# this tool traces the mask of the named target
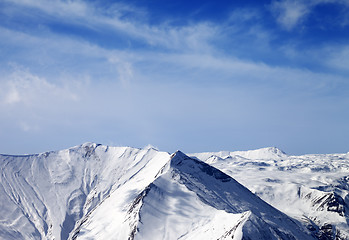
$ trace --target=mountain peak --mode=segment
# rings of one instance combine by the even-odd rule
[[[243,234],[252,239],[270,239],[276,238],[287,239],[286,236],[295,236],[296,239],[311,239],[294,220],[287,217],[255,195],[233,178],[216,168],[202,161],[189,157],[181,151],[176,151],[171,157],[170,164],[171,168],[165,173],[155,180],[154,184],[160,186],[165,193],[169,189],[173,189],[172,184],[177,184],[184,185],[190,192],[195,193],[202,203],[214,208],[219,211],[223,211],[229,214],[240,214],[250,212],[247,223],[241,225]],[[276,234],[275,229],[281,230]],[[262,227],[255,229],[257,225]],[[163,196],[164,192],[158,195]],[[172,183],[168,181],[171,179]],[[185,194],[178,194],[181,196]]]
[[[267,151],[277,154],[286,155],[286,153],[282,150],[276,147],[269,147],[265,148]]]
[[[182,160],[186,160],[191,158],[189,157],[185,154],[179,150],[176,151],[176,152],[171,155],[171,163],[174,163],[179,164]]]
[[[275,160],[287,157],[287,154],[280,149],[276,147],[265,147],[267,148],[262,148],[254,150],[243,151],[239,151],[231,152],[230,154],[231,156],[235,156],[237,155],[246,158],[255,160],[260,159],[275,159]]]
[[[160,151],[158,149],[150,144],[149,144],[144,147],[142,148],[145,150],[151,150]]]
[[[92,142],[86,142],[82,144],[77,147],[93,148],[97,147],[103,144],[100,144]]]

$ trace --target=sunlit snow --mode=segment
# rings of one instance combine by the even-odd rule
[[[348,239],[348,188],[349,154],[289,156],[277,148],[267,148],[249,151],[190,154],[191,158],[179,151],[173,154],[159,151],[149,146],[143,149],[127,147],[110,147],[92,143],[86,143],[69,149],[33,155],[20,156],[0,155],[1,176],[0,181],[0,239],[7,239],[236,239]]]

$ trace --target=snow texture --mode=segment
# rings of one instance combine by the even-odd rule
[[[171,155],[149,147],[142,149],[127,147],[110,147],[92,143],[86,143],[66,150],[21,156],[0,155],[0,239],[171,239],[344,239],[348,239],[348,162],[349,154],[289,156],[278,149],[272,148],[241,152],[200,153],[188,156],[179,151]]]
[[[241,152],[212,152],[189,154],[190,156],[208,163],[224,172],[238,181],[264,200],[281,211],[302,222],[319,239],[349,239],[349,194],[349,154],[317,154],[297,156],[290,156],[276,148],[265,148],[261,149]]]

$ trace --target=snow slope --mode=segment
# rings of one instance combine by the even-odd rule
[[[1,173],[0,180],[0,239],[67,239],[69,235],[83,219],[116,189],[120,188],[131,178],[135,176],[145,178],[150,184],[158,170],[150,170],[158,165],[163,165],[169,160],[170,154],[157,151],[151,148],[145,149],[138,149],[126,147],[110,147],[89,143],[62,151],[24,156],[14,156],[0,155],[0,162]],[[143,170],[148,166],[149,170],[143,174]]]
[[[126,189],[116,191],[93,212],[81,227],[79,233],[76,235],[77,239],[90,239],[96,237],[101,239],[153,239],[242,239],[242,235],[246,239],[314,239],[303,227],[294,220],[267,204],[229,176],[209,165],[197,160],[193,159],[178,151],[172,155],[171,160],[159,170],[158,177],[135,196],[133,194],[133,201],[123,197],[127,193]],[[114,216],[118,216],[116,222]]]
[[[0,155],[0,239],[225,239],[326,239],[326,230],[306,230],[305,225],[310,224],[302,219],[295,220],[265,202],[231,177],[238,171],[240,179],[261,196],[269,201],[269,192],[260,193],[259,190],[268,191],[270,185],[251,183],[262,176],[261,169],[290,157],[276,149],[234,153],[224,152],[215,154],[207,153],[192,155],[223,169],[227,174],[204,162],[190,157],[179,151],[171,155],[165,152],[160,152],[150,147],[139,149],[127,147],[111,147],[90,143],[65,150],[25,156]],[[312,208],[323,209],[330,213],[327,208],[334,210],[336,222],[338,213],[346,216],[346,207],[333,204],[333,199],[337,199],[337,195],[330,195],[323,199],[321,194],[325,190],[304,185],[299,194],[311,204],[302,206],[299,211],[313,213]],[[280,199],[286,196],[281,190],[278,196],[276,191],[272,193]],[[313,228],[322,227],[312,218]],[[291,183],[286,191],[294,192]],[[275,184],[270,176],[271,180],[259,182]],[[322,199],[313,204],[313,198]],[[341,184],[348,185],[345,178]],[[278,171],[287,173],[286,169]],[[234,169],[234,164],[240,167]],[[345,228],[338,225],[341,230]]]
[[[287,214],[305,223],[312,232],[320,239],[349,239],[349,229],[348,225],[349,221],[349,154],[332,154],[293,156],[289,156],[277,148],[265,148],[250,151],[228,152],[213,152],[190,154],[190,156],[200,159],[212,165],[233,177],[261,198],[273,206]]]

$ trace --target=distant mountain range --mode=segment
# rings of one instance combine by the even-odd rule
[[[143,239],[156,240],[171,239],[232,239],[236,240],[273,239],[349,239],[349,154],[335,154],[290,156],[276,148],[265,148],[256,150],[229,152],[225,151],[185,154],[179,151],[172,154],[159,151],[151,147],[140,149],[128,147],[111,147],[93,143],[86,143],[69,149],[38,154],[17,156],[9,155],[0,155],[0,239],[118,239],[122,240]]]

